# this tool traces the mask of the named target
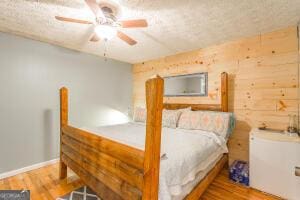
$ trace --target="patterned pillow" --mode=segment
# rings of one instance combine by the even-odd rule
[[[146,123],[147,113],[145,108],[137,107],[136,106],[134,113],[134,117],[133,121],[136,122],[141,122],[145,123],[145,121]]]
[[[229,134],[232,130],[234,125],[232,121],[233,117],[232,113],[223,112],[203,111],[186,111],[181,114],[178,124],[178,128],[187,129],[201,130],[213,132],[225,138],[227,138]]]
[[[162,125],[163,127],[176,128],[178,123],[179,118],[182,112],[184,112],[180,109],[181,110],[171,110],[163,109],[162,118]]]

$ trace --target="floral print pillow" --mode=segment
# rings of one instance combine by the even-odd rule
[[[232,131],[232,113],[223,112],[203,111],[186,111],[181,114],[178,124],[178,128],[187,129],[197,130],[201,130],[213,132],[225,138],[227,138],[230,131]]]

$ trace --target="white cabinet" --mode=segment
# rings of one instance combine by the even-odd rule
[[[300,182],[299,169],[296,168],[300,166],[300,137],[296,136],[290,136],[276,132],[264,131],[253,129],[250,134],[250,182],[250,186],[259,190],[291,200],[300,200]]]

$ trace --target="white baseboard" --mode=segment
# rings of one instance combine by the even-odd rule
[[[22,173],[36,169],[52,164],[53,164],[59,161],[59,159],[57,158],[55,159],[39,163],[29,166],[15,170],[14,170],[0,174],[0,179],[6,178],[9,177]]]

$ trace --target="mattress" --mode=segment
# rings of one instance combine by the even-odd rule
[[[225,139],[211,132],[199,130],[191,130],[166,128],[162,128],[160,173],[159,190],[159,199],[162,200],[181,199],[192,190],[195,185],[201,180],[223,154],[228,152]],[[92,127],[84,127],[83,129],[90,132],[139,149],[144,150],[146,129],[145,124],[141,123],[127,123],[123,124],[110,126]]]

